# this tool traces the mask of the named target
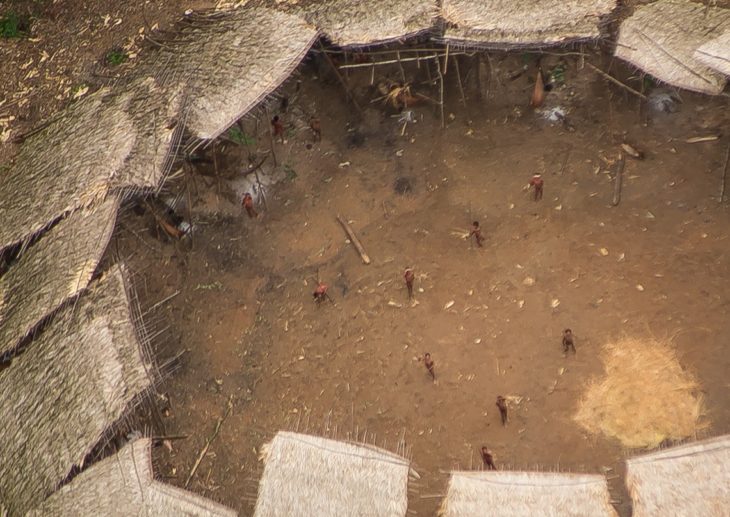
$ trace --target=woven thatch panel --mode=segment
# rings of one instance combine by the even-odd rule
[[[437,14],[436,0],[370,0],[366,2],[359,0],[324,0],[319,2],[313,2],[305,11],[305,17],[318,27],[335,44],[345,47],[366,46],[404,39],[433,28]]]
[[[80,465],[111,424],[121,417],[132,400],[151,385],[148,368],[135,335],[121,270],[115,267],[73,306],[69,306],[57,314],[54,320],[0,376],[0,495],[12,515],[21,515],[49,494],[74,465]]]
[[[292,517],[339,517],[347,515],[389,517],[406,516],[409,463],[401,457],[381,449],[288,432],[279,432],[270,443],[264,447],[265,468],[260,483],[255,515],[259,517],[287,516]]]
[[[0,280],[0,355],[12,349],[29,334],[36,324],[66,301],[86,288],[106,248],[114,228],[118,206],[116,198],[110,198],[98,207],[77,211],[62,221],[25,252]]]
[[[469,47],[537,47],[598,38],[603,19],[609,15],[617,5],[615,0],[443,0],[441,16],[447,23],[443,38],[445,42],[449,42]]]
[[[451,472],[447,494],[442,504],[440,515],[447,517],[482,517],[486,515],[493,517],[529,516],[534,517],[567,517],[608,516],[613,517],[617,515],[611,504],[606,480],[603,476],[574,474],[494,471],[474,472]]]
[[[286,80],[308,51],[318,34],[316,29],[297,16],[273,10],[262,9],[240,9],[227,13],[218,13],[192,20],[188,26],[182,29],[179,37],[165,42],[151,71],[166,84],[182,83],[189,100],[185,124],[197,136],[204,139],[215,138]]]
[[[69,484],[61,488],[28,514],[31,517],[73,515],[79,517],[91,517],[115,515],[156,516],[231,517],[237,515],[234,511],[192,493],[153,480],[149,439],[140,439],[125,446],[114,456],[95,464],[80,474]]]
[[[34,235],[64,214],[103,201],[111,188],[129,186],[137,188],[158,186],[169,166],[170,143],[183,127],[176,122],[182,101],[180,93],[160,88],[151,78],[130,83],[123,92],[116,94],[104,88],[73,105],[47,127],[27,140],[9,171],[0,178],[0,245],[0,250]]]
[[[712,40],[698,48],[694,55],[695,58],[710,67],[726,75],[730,75],[730,29],[717,38]]]
[[[60,118],[26,141],[9,171],[0,178],[0,249],[34,235],[63,214],[105,199],[111,178],[123,165],[135,143],[135,134],[133,120],[123,112],[130,95],[111,97],[108,89],[102,89],[68,108]]]
[[[707,8],[703,5],[685,0],[660,0],[654,3],[638,7],[632,16],[621,24],[615,52],[616,56],[623,59],[644,70],[661,81],[683,88],[703,93],[718,94],[724,89],[726,78],[694,57],[695,52],[699,47],[720,36],[730,28],[730,10],[717,8]]]
[[[668,449],[627,460],[626,482],[633,501],[633,517],[639,517],[673,515],[690,516],[730,516],[730,435]]]

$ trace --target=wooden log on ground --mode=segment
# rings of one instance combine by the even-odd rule
[[[724,163],[720,192],[719,201],[721,203],[724,201],[726,185],[726,181],[728,168],[728,163],[730,160],[730,144],[728,146]]]
[[[625,164],[625,157],[623,153],[620,153],[619,159],[616,171],[615,181],[614,186],[614,190],[612,202],[612,206],[617,206],[620,202],[621,197],[622,181],[622,177]]]
[[[351,242],[358,252],[359,253],[364,264],[368,265],[371,261],[363,246],[358,238],[346,220],[339,215],[337,215],[337,219],[347,234]]]

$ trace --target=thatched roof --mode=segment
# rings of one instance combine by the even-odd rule
[[[440,515],[447,517],[480,517],[487,515],[494,517],[530,516],[535,517],[553,517],[616,516],[617,514],[611,505],[606,479],[600,475],[556,473],[492,471],[457,471],[451,473],[447,494],[442,504]]]
[[[25,252],[0,279],[0,355],[13,349],[43,318],[51,313],[67,300],[75,296],[87,286],[106,248],[114,228],[118,206],[117,200],[112,197],[98,207],[77,211],[58,224]]]
[[[180,29],[179,35],[165,42],[149,71],[165,84],[181,83],[189,100],[185,124],[195,136],[204,139],[215,138],[285,81],[307,53],[318,34],[316,29],[297,16],[270,9],[257,8],[190,16],[188,25]]]
[[[12,167],[0,179],[0,249],[22,241],[36,234],[65,214],[103,201],[111,188],[129,186],[138,188],[158,186],[169,166],[170,143],[182,127],[173,123],[182,102],[180,95],[157,86],[152,79],[130,83],[122,93],[114,93],[108,88],[103,88],[71,106],[45,128],[29,138],[22,147]]]
[[[133,327],[121,269],[115,266],[101,281],[94,284],[76,305],[64,308],[33,342],[0,375],[0,483],[0,496],[12,515],[23,514],[52,492],[58,483],[66,477],[74,465],[82,465],[85,457],[101,439],[107,429],[124,414],[133,400],[151,385],[149,365],[144,358]]]
[[[701,46],[695,51],[694,58],[708,66],[726,75],[730,75],[730,29],[720,36],[708,42]]]
[[[320,29],[334,44],[344,47],[366,46],[401,40],[432,29],[436,24],[437,9],[436,0],[370,0],[366,2],[359,0],[325,0],[313,3],[305,9],[304,16]]]
[[[606,18],[616,6],[616,0],[543,0],[539,1],[515,0],[443,0],[441,14],[447,24],[443,38],[444,42],[469,47],[493,48],[538,47],[599,38],[601,34],[600,29]]]
[[[653,3],[637,7],[633,15],[625,20],[621,25],[615,51],[616,56],[627,61],[662,81],[678,87],[709,94],[718,94],[722,92],[727,79],[695,57],[695,51],[700,47],[730,30],[730,10],[706,6],[686,0],[660,0]]]
[[[92,517],[108,515],[217,517],[234,517],[236,512],[212,501],[189,492],[154,480],[151,461],[150,440],[145,438],[128,444],[115,455],[98,462],[74,478],[72,482],[57,491],[27,515],[37,517],[53,515],[74,515],[78,517]]]
[[[633,517],[641,517],[663,515],[712,516],[728,515],[730,504],[730,435],[671,448],[627,460],[626,482],[633,501]]]
[[[258,517],[270,516],[337,517],[344,515],[405,516],[407,509],[407,490],[409,470],[409,462],[403,458],[387,451],[370,446],[343,442],[288,432],[279,432],[263,450],[265,469],[259,485],[259,492],[254,515]]]

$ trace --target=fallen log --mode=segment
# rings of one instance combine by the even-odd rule
[[[370,264],[371,261],[369,257],[361,243],[348,223],[339,215],[337,215],[337,219],[344,229],[348,236],[351,242],[359,253],[364,264]]]

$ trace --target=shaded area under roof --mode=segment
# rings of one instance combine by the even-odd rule
[[[0,375],[0,459],[0,496],[11,515],[22,515],[51,493],[75,466],[82,466],[85,459],[110,426],[122,417],[131,402],[151,385],[149,370],[134,329],[121,268],[117,265],[81,297],[77,305],[64,308],[35,340]]]
[[[727,515],[730,508],[730,434],[721,437],[679,446],[640,456],[627,460],[626,484],[633,501],[633,517],[639,517],[666,515],[713,516]]]
[[[700,46],[695,52],[694,57],[709,67],[714,69],[726,75],[730,76],[730,30],[728,30],[720,36]]]
[[[293,517],[339,517],[345,515],[376,515],[382,517],[401,517],[406,516],[409,461],[395,454],[372,446],[356,444],[289,432],[280,432],[261,451],[266,465],[260,482],[258,496],[254,515],[258,517],[288,516]]]
[[[0,355],[12,350],[25,338],[42,319],[50,314],[67,300],[75,296],[87,287],[104,253],[114,228],[118,207],[117,199],[112,197],[99,206],[77,211],[59,223],[25,251],[0,279]]]
[[[236,512],[215,502],[192,493],[154,480],[151,461],[150,439],[143,438],[124,446],[118,453],[95,464],[74,478],[72,482],[62,487],[27,515],[39,517],[50,515],[74,515],[78,517],[91,517],[111,515],[159,516],[217,517],[235,517]]]
[[[637,7],[633,15],[622,22],[616,44],[615,56],[622,59],[647,72],[661,81],[681,88],[714,95],[721,93],[727,81],[724,76],[695,57],[695,50],[722,35],[725,31],[730,30],[730,10],[706,6],[686,0],[660,0],[653,3]]]
[[[446,496],[442,503],[439,515],[446,517],[481,517],[487,514],[493,517],[529,516],[534,517],[553,517],[559,515],[565,517],[606,516],[614,517],[618,514],[611,505],[606,478],[600,475],[560,473],[493,471],[453,471],[451,475]]]

